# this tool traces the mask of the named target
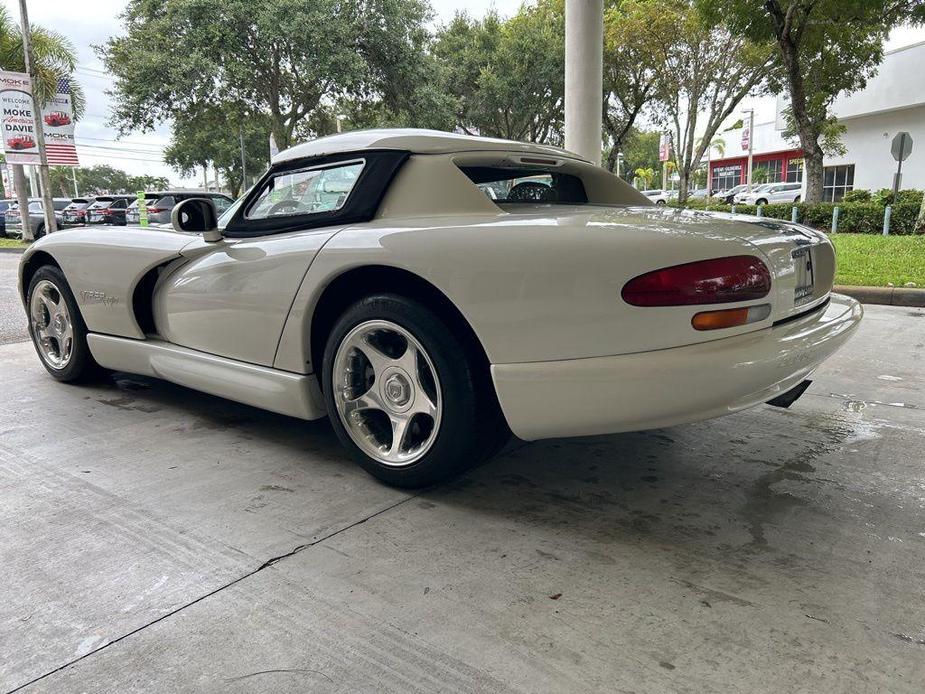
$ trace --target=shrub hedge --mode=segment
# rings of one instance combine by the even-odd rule
[[[762,206],[762,217],[790,221],[793,207],[797,207],[797,222],[825,231],[830,231],[834,206],[839,208],[838,232],[880,234],[882,230],[885,206],[892,203],[892,191],[884,189],[873,193],[861,190],[849,192],[842,201],[836,204],[827,202],[770,204]],[[897,203],[892,205],[890,234],[905,235],[916,233],[925,233],[925,229],[914,229],[922,202],[922,191],[904,190],[899,193]],[[690,209],[731,212],[733,206],[709,200],[700,198],[688,200],[685,206]],[[757,215],[757,207],[752,205],[734,205],[737,214]]]

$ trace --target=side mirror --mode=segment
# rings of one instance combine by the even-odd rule
[[[171,224],[176,231],[201,233],[204,241],[209,242],[216,242],[222,239],[221,231],[217,227],[218,215],[213,201],[205,198],[192,198],[183,201],[174,206],[171,212]]]

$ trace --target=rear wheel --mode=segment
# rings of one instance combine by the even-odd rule
[[[37,270],[30,282],[27,295],[29,330],[33,343],[43,365],[55,379],[65,382],[78,381],[99,373],[100,369],[91,356],[86,337],[87,331],[72,293],[61,270],[55,266],[47,265]]]
[[[768,203],[768,201],[764,199],[760,199],[756,201],[756,205],[767,205]]]
[[[658,206],[664,206],[666,205],[666,201],[664,200],[658,200],[654,203]]]
[[[37,227],[34,233],[34,238],[39,239],[45,235],[45,223],[40,223]]]
[[[497,429],[497,406],[480,385],[484,382],[463,342],[444,321],[423,305],[400,295],[380,294],[364,298],[346,310],[335,325],[327,341],[323,363],[323,388],[329,415],[339,439],[367,471],[387,483],[403,487],[420,487],[438,482],[479,461],[490,444],[490,432]]]

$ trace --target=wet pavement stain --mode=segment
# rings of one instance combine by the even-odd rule
[[[772,488],[777,484],[784,481],[817,482],[821,480],[807,478],[804,474],[816,472],[812,462],[823,456],[837,451],[856,432],[849,422],[834,415],[822,415],[806,423],[812,430],[825,434],[826,439],[811,445],[773,469],[758,477],[746,491],[746,501],[740,509],[752,539],[747,545],[767,550],[766,524],[795,507],[806,506],[808,501],[788,492],[779,492]]]

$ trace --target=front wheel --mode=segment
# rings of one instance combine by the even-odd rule
[[[763,199],[760,199],[756,201],[756,205],[760,206],[767,205],[768,203],[768,201]]]
[[[666,205],[666,201],[662,200],[657,200],[655,204],[658,206],[664,206]]]
[[[100,369],[92,358],[86,338],[87,330],[67,281],[59,268],[47,264],[36,271],[29,284],[27,298],[29,332],[36,350],[44,367],[55,379],[65,382],[78,381],[99,373]]]
[[[349,308],[337,321],[328,339],[323,360],[323,388],[330,419],[340,440],[367,471],[388,484],[403,487],[418,487],[434,484],[462,470],[480,459],[488,441],[486,422],[495,415],[496,405],[480,385],[485,382],[462,341],[444,321],[423,305],[400,295],[380,294],[364,298]]]

